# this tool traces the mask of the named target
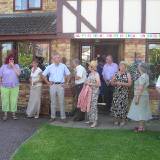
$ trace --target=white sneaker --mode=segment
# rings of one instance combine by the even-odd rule
[[[33,117],[36,119],[38,119],[40,117],[37,115]]]

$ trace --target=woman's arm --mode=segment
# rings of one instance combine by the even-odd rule
[[[99,74],[97,74],[96,79],[96,86],[99,87],[101,86],[101,83]]]
[[[11,64],[11,65],[17,76],[20,76],[21,72],[21,71],[18,66],[18,69],[15,64]]]
[[[135,100],[135,104],[138,105],[139,103],[139,101],[144,89],[144,86],[143,85],[139,85],[136,90]]]
[[[113,76],[111,81],[111,85],[114,86],[116,85],[116,80],[115,76]]]
[[[132,83],[131,76],[129,73],[127,74],[128,82],[118,82],[116,83],[119,87],[120,86],[130,87]]]

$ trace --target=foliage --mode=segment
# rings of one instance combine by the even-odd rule
[[[149,57],[149,62],[154,65],[156,65],[160,64],[160,48],[153,48],[149,50],[149,56],[148,59]]]
[[[31,64],[33,57],[33,55],[29,54],[21,53],[18,58],[19,62],[20,65],[21,63],[21,65],[29,67]]]
[[[159,132],[146,132],[139,134],[132,132],[134,131],[120,130],[99,130],[95,129],[93,130],[89,129],[67,128],[59,127],[48,125],[46,125],[39,130],[35,135],[24,144],[20,148],[16,153],[12,160],[141,160],[139,159],[148,160],[156,160],[160,159],[159,149],[160,147],[160,136]]]
[[[28,81],[29,80],[31,71],[29,67],[22,65],[20,65],[21,70],[21,74],[19,78],[21,82],[22,81]]]

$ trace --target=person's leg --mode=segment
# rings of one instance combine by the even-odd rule
[[[110,90],[109,86],[108,86],[105,84],[104,94],[105,92],[104,97],[104,99],[106,104],[106,108],[109,113],[110,110],[110,106],[111,108],[110,103]]]
[[[29,117],[33,117],[35,113],[36,98],[37,94],[36,89],[35,87],[31,87],[30,90],[30,94],[27,108],[26,113],[28,118]]]
[[[51,107],[50,105],[51,109],[51,119],[55,119],[56,117],[56,103],[57,105],[56,100],[56,86],[54,85],[53,84],[50,88],[50,93]]]
[[[37,86],[37,90],[36,103],[36,109],[35,118],[39,118],[39,115],[41,103],[41,94],[42,88],[40,85],[38,88]]]
[[[16,119],[18,118],[16,116],[15,113],[17,110],[17,103],[19,92],[19,87],[13,87],[15,88],[10,88],[10,109],[13,115],[13,118]]]
[[[2,110],[4,113],[4,115],[3,120],[7,120],[7,112],[9,112],[9,89],[7,88],[1,87],[1,96],[2,106]]]
[[[108,93],[107,97],[108,95],[108,109],[110,112],[111,105],[112,107],[113,94],[113,89],[115,89],[111,86],[108,86],[108,90],[107,95]]]
[[[64,87],[60,86],[62,85],[57,85],[57,91],[58,99],[60,107],[60,112],[62,121],[64,119],[66,119],[65,111],[64,102]]]
[[[92,92],[96,92],[92,94],[91,106],[91,110],[89,114],[89,121],[93,124],[89,127],[93,128],[96,127],[98,119],[98,110],[97,106],[98,98],[98,93],[95,91]]]

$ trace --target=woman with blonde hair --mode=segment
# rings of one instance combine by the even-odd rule
[[[119,65],[119,70],[113,77],[111,83],[115,88],[113,95],[113,100],[111,110],[112,114],[114,118],[114,124],[117,125],[123,126],[125,123],[126,118],[127,120],[128,107],[128,103],[129,87],[130,87],[132,82],[131,81],[131,77],[129,73],[127,71],[127,66],[126,62],[122,61],[121,61]]]
[[[98,117],[98,113],[97,104],[99,93],[99,88],[101,84],[100,81],[100,77],[97,71],[96,72],[97,68],[97,61],[91,61],[89,65],[90,74],[89,75],[87,80],[85,84],[90,86],[92,89],[91,101],[90,106],[90,110],[88,114],[89,122],[87,123],[91,123],[91,126],[89,127],[93,128],[97,126]]]

